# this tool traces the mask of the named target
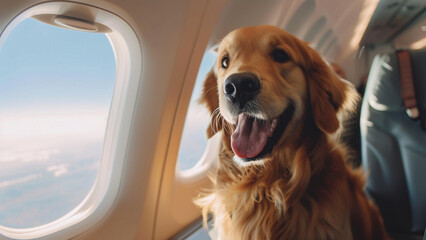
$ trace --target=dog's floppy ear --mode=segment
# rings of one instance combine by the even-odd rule
[[[310,101],[312,110],[313,119],[318,128],[327,133],[333,133],[337,131],[339,127],[339,122],[337,114],[352,93],[353,90],[347,82],[340,79],[322,59],[316,51],[306,46],[308,53],[309,59],[305,70],[307,75]]]
[[[218,131],[222,129],[222,122],[219,118],[221,117],[216,117],[216,114],[219,114],[217,110],[219,106],[218,92],[217,83],[217,79],[213,69],[207,74],[207,75],[203,85],[202,93],[199,102],[207,107],[209,112],[211,116],[211,122],[207,128],[207,137],[210,138]]]

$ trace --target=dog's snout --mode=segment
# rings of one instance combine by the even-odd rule
[[[260,82],[258,78],[255,74],[247,72],[242,73],[236,73],[229,76],[226,80],[224,84],[224,93],[226,98],[230,101],[235,104],[240,108],[243,108],[247,102],[251,100],[259,93],[260,89]]]

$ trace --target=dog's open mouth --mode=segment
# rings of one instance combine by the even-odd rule
[[[239,114],[235,130],[231,137],[231,144],[233,152],[241,159],[248,162],[257,160],[262,158],[269,154],[284,132],[294,112],[294,107],[291,103],[288,108],[279,116],[276,118],[268,120],[263,120],[252,117],[245,113]]]

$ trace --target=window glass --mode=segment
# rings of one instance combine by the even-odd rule
[[[190,102],[182,135],[178,158],[178,165],[180,170],[187,170],[195,166],[196,164],[201,158],[206,148],[207,143],[206,130],[210,122],[210,115],[206,107],[198,103],[199,97],[200,99],[203,84],[205,77],[215,62],[216,56],[212,51],[207,51],[203,58],[194,87]]]
[[[116,69],[114,53],[105,34],[81,32],[51,26],[30,18],[20,23],[8,36],[0,50],[0,225],[15,228],[33,227],[48,223],[65,215],[83,201],[94,184],[101,159],[105,132],[115,81]]]

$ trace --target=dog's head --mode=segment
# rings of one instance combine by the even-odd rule
[[[233,132],[229,133],[232,149],[238,161],[248,163],[255,163],[265,158],[276,149],[279,144],[292,135],[292,129],[301,128],[301,122],[311,119],[312,125],[322,132],[330,134],[335,132],[339,127],[337,114],[345,101],[347,93],[350,89],[347,83],[340,80],[318,54],[305,43],[279,28],[271,26],[258,26],[238,29],[228,34],[220,43],[216,62],[205,81],[201,101],[207,105],[216,123],[212,124],[216,130],[226,126],[231,126]],[[208,133],[209,137],[213,135],[213,131],[209,128]]]

